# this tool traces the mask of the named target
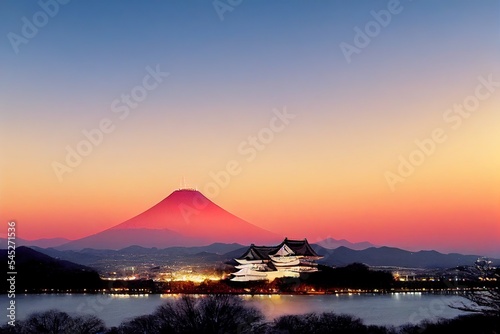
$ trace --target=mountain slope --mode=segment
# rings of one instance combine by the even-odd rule
[[[165,247],[169,245],[174,245],[178,246],[182,245],[189,246],[197,245],[201,241],[189,238],[167,229],[149,229],[145,228],[135,229],[116,229],[112,228],[96,234],[76,240],[54,248],[61,250],[80,249],[88,248],[97,249],[119,249],[133,245],[137,245],[147,247]]]
[[[37,291],[41,289],[72,289],[97,288],[101,286],[101,281],[97,272],[88,267],[67,261],[56,259],[24,246],[16,247],[16,270],[18,273],[15,284],[17,291]],[[7,250],[0,250],[0,257],[7,263]],[[3,280],[2,287],[2,291],[6,291],[7,287],[7,281]]]
[[[80,249],[84,248],[109,249],[118,249],[133,245],[163,248],[175,246],[201,246],[211,244],[216,242],[248,244],[253,243],[276,243],[281,241],[282,237],[247,222],[226,211],[211,201],[198,191],[184,189],[175,191],[167,197],[146,211],[122,223],[104,231],[84,238],[67,243],[56,249]]]

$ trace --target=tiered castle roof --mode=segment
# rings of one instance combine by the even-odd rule
[[[317,264],[313,262],[323,257],[318,255],[310,245],[306,239],[300,240],[290,240],[286,237],[283,242],[276,246],[257,246],[253,244],[247,249],[243,255],[234,260],[239,264],[235,266],[239,271],[233,273],[232,281],[272,280],[279,277],[299,277],[300,272],[311,272],[318,271]]]
[[[270,260],[270,256],[279,255],[279,256],[292,255],[303,257],[308,257],[320,259],[323,256],[318,255],[310,245],[306,238],[302,240],[292,240],[285,238],[279,245],[275,246],[257,246],[252,244],[246,252],[241,256],[236,259],[247,260]],[[288,251],[291,250],[292,252]]]

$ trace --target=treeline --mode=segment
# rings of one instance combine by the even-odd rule
[[[376,271],[370,270],[368,266],[358,263],[353,263],[353,264],[343,267],[334,268],[326,266],[319,266],[320,271],[312,273],[304,277],[305,283],[318,289],[322,289],[326,290],[340,288],[347,288],[368,290],[379,289],[390,289],[394,283],[393,275],[389,272],[383,271]]]
[[[335,268],[319,265],[319,272],[305,273],[301,273],[300,277],[296,278],[285,277],[281,278],[277,278],[270,282],[265,281],[234,282],[229,279],[218,281],[206,281],[201,283],[185,282],[166,282],[158,284],[157,290],[170,293],[189,293],[212,294],[223,293],[236,294],[289,293],[305,294],[309,293],[322,292],[328,293],[331,292],[346,291],[349,289],[360,289],[365,291],[382,290],[389,290],[395,284],[392,274],[388,272],[370,270],[366,265],[356,263],[340,268]]]
[[[213,281],[207,280],[201,283],[187,282],[154,282],[150,280],[102,280],[96,272],[90,268],[50,258],[44,255],[37,254],[33,251],[32,256],[25,256],[23,262],[18,263],[18,273],[16,283],[16,291],[24,293],[56,292],[117,293],[135,294],[148,293],[197,293],[201,294],[222,293],[308,293],[312,291],[334,291],[338,289],[359,289],[370,290],[377,289],[384,290],[393,287],[394,283],[392,275],[387,272],[369,270],[367,266],[360,264],[353,264],[339,268],[333,268],[326,266],[319,266],[320,271],[312,273],[302,273],[299,278],[278,278],[271,282],[233,282],[228,279],[219,281]],[[0,286],[4,294],[9,288],[8,282],[4,281]]]
[[[432,289],[436,290],[454,288],[489,287],[496,287],[500,281],[464,281],[454,282],[444,278],[437,281],[424,281],[398,282],[394,281],[392,274],[388,272],[371,270],[365,265],[356,263],[343,267],[335,268],[319,265],[319,272],[307,273],[301,273],[300,278],[278,278],[271,282],[264,281],[258,282],[233,282],[228,279],[217,281],[207,280],[201,283],[187,282],[155,282],[151,280],[102,280],[96,271],[90,268],[70,262],[56,259],[26,247],[18,247],[16,255],[16,267],[17,275],[14,287],[8,280],[3,280],[0,284],[0,292],[6,293],[14,288],[19,293],[62,293],[69,292],[137,294],[164,293],[204,294],[281,293],[332,293],[345,292],[351,289],[366,291],[372,291],[413,290]],[[7,250],[0,250],[0,258],[7,260]]]
[[[424,322],[417,325],[409,324],[398,327],[393,327],[366,325],[359,319],[353,316],[330,313],[282,316],[272,321],[266,321],[262,313],[255,308],[247,306],[240,297],[228,295],[212,295],[202,298],[195,298],[191,296],[184,296],[175,301],[169,301],[157,308],[153,314],[136,317],[125,321],[117,327],[107,328],[102,320],[94,316],[72,316],[66,313],[55,310],[32,314],[26,320],[17,322],[15,328],[7,324],[0,328],[0,333],[34,334],[38,333],[55,334],[121,334],[144,333],[148,334],[179,333],[185,334],[198,333],[260,333],[264,334],[281,333],[296,334],[313,333],[320,334],[324,333],[363,334],[414,334],[455,333],[459,334],[480,333],[500,333],[500,317],[479,315],[462,316],[449,320],[440,320],[436,322]]]

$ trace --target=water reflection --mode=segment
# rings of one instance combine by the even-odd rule
[[[396,326],[410,322],[417,323],[426,319],[451,318],[464,313],[447,306],[465,299],[457,296],[443,295],[430,295],[418,293],[396,293],[383,295],[375,294],[354,294],[350,295],[345,294],[329,295],[245,295],[241,296],[247,303],[260,309],[268,320],[287,314],[302,314],[312,312],[333,312],[353,315],[361,318],[366,324],[389,325]],[[105,321],[107,326],[117,326],[124,320],[141,315],[153,313],[155,309],[169,299],[178,299],[182,295],[113,295],[85,295],[71,294],[49,295],[20,295],[16,296],[17,316],[21,320],[33,312],[54,309],[63,310],[71,314],[83,313],[96,315]],[[7,296],[3,294],[0,298],[3,305],[7,305],[8,301]],[[203,298],[202,294],[195,297]]]

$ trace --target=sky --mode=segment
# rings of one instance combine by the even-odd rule
[[[147,209],[180,187],[183,179],[225,209],[254,224],[280,234],[316,241],[329,237],[412,249],[431,249],[500,256],[500,2],[451,0],[331,1],[93,1],[61,0],[21,1],[9,0],[0,2],[0,221],[16,220],[18,236],[27,239],[62,237],[75,240],[118,224]]]

